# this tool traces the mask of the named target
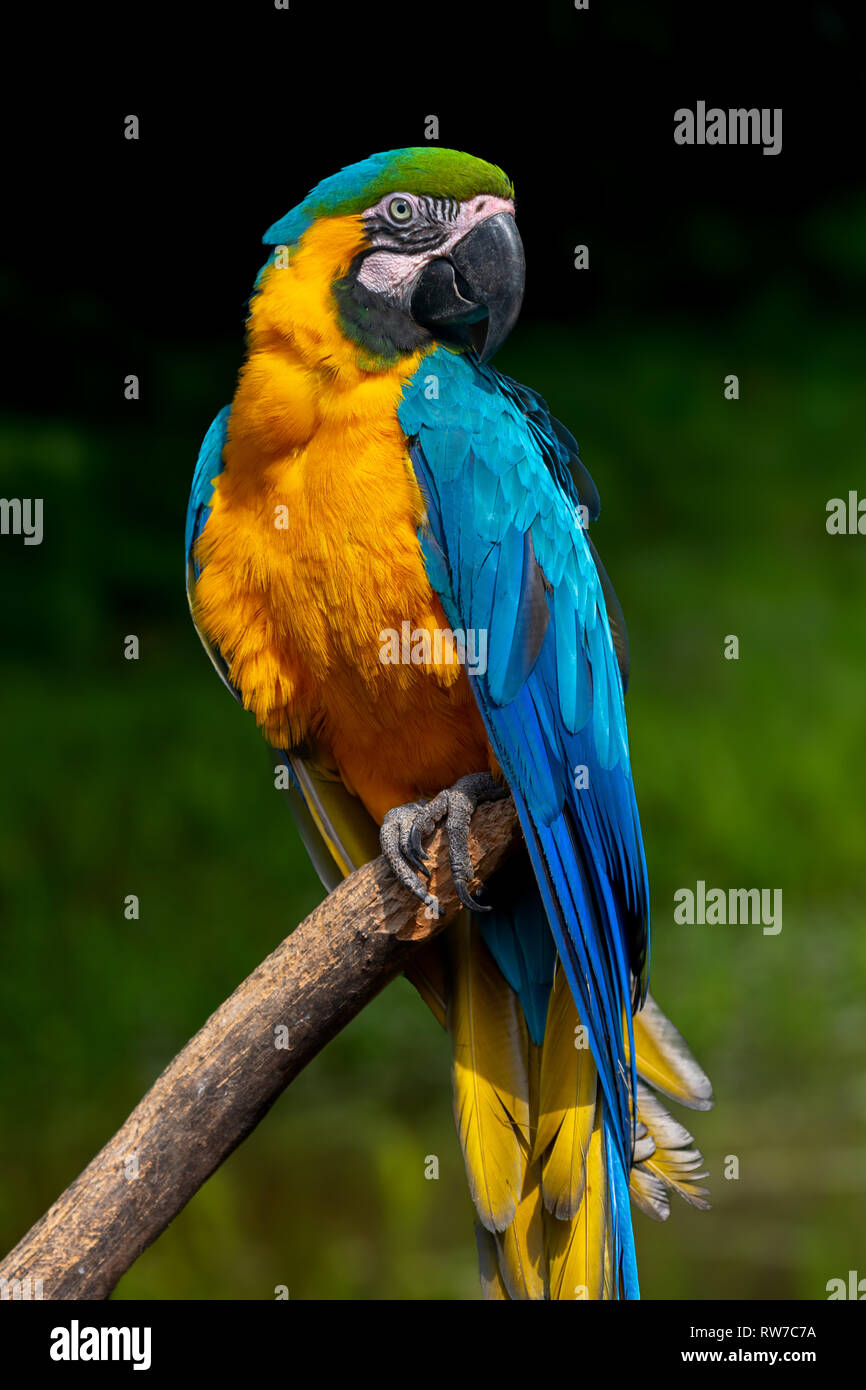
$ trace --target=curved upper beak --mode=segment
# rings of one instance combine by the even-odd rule
[[[513,216],[501,211],[478,224],[452,248],[447,257],[436,257],[424,267],[417,279],[411,295],[410,310],[415,321],[446,341],[464,342],[471,341],[478,351],[481,361],[487,361],[506,339],[518,317],[525,287],[525,262],[522,244]]]

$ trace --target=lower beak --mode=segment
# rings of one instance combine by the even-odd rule
[[[482,362],[488,361],[508,336],[518,317],[525,287],[525,262],[522,244],[513,216],[508,213],[498,213],[479,224],[453,247],[448,256],[434,259],[421,272],[412,291],[410,310],[415,321],[445,341],[474,344]]]

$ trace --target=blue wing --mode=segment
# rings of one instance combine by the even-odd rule
[[[223,469],[223,450],[226,440],[231,406],[226,406],[214,418],[201,445],[193,477],[187,510],[185,532],[186,592],[194,624],[203,646],[220,678],[237,700],[240,696],[229,680],[227,665],[218,650],[202,630],[196,618],[194,601],[195,583],[201,571],[195,557],[195,547],[207,521],[213,493],[213,482]]]
[[[207,519],[213,491],[213,481],[223,470],[222,454],[226,439],[231,407],[226,405],[213,420],[202,443],[193,476],[186,517],[185,541],[186,566],[194,565],[194,577],[198,576],[199,570],[194,561],[194,548]]]
[[[578,509],[582,492],[590,518],[598,512],[598,498],[570,435],[553,423],[540,397],[469,358],[440,348],[426,358],[407,388],[398,413],[429,514],[420,536],[429,576],[453,628],[487,633],[488,669],[471,677],[474,693],[517,807],[547,919],[598,1066],[623,1181],[630,1168],[631,1127],[623,1019],[630,1021],[634,994],[645,990],[648,949],[648,898],[645,861],[629,762],[621,675],[607,612],[603,583]]]

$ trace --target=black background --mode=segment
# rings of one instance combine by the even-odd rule
[[[858,6],[820,3],[699,5],[593,2],[585,13],[563,0],[534,5],[335,5],[293,0],[287,12],[260,0],[251,6],[161,5],[78,14],[40,12],[45,31],[18,44],[23,86],[7,97],[6,337],[13,350],[3,384],[13,405],[42,411],[123,411],[105,373],[117,357],[142,367],[165,344],[226,343],[226,397],[264,229],[334,168],[380,150],[424,142],[424,117],[440,116],[440,142],[502,163],[514,181],[529,270],[524,319],[583,321],[622,312],[725,314],[747,300],[771,273],[806,281],[817,304],[849,307],[851,284],[812,256],[796,230],[803,213],[862,183],[860,84],[863,58],[863,18]],[[720,146],[709,150],[675,146],[673,112],[700,99],[712,104],[784,108],[783,147],[778,156]],[[591,248],[590,274],[571,274],[571,247],[581,241]],[[142,122],[139,142],[124,140],[124,117],[134,112]]]

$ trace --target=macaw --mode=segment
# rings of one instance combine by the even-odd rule
[[[193,480],[186,527],[187,592],[197,631],[226,685],[254,716],[289,775],[289,797],[305,844],[326,888],[383,851],[398,878],[434,913],[424,842],[443,824],[461,915],[423,950],[409,977],[452,1038],[455,1117],[474,1206],[483,1294],[497,1299],[638,1298],[639,1292],[630,1204],[664,1220],[672,1190],[700,1209],[707,1206],[700,1152],[659,1100],[659,1093],[700,1111],[713,1104],[710,1082],[647,990],[649,957],[647,872],[630,766],[624,707],[630,657],[622,611],[587,529],[599,512],[599,496],[569,431],[552,417],[542,397],[488,365],[518,319],[526,274],[511,182],[497,166],[460,152],[429,146],[382,152],[328,177],[264,234],[269,253],[250,298],[246,354],[232,403],[218,414],[204,439]],[[468,845],[469,820],[478,803],[511,794],[523,840],[482,891],[476,888]]]

